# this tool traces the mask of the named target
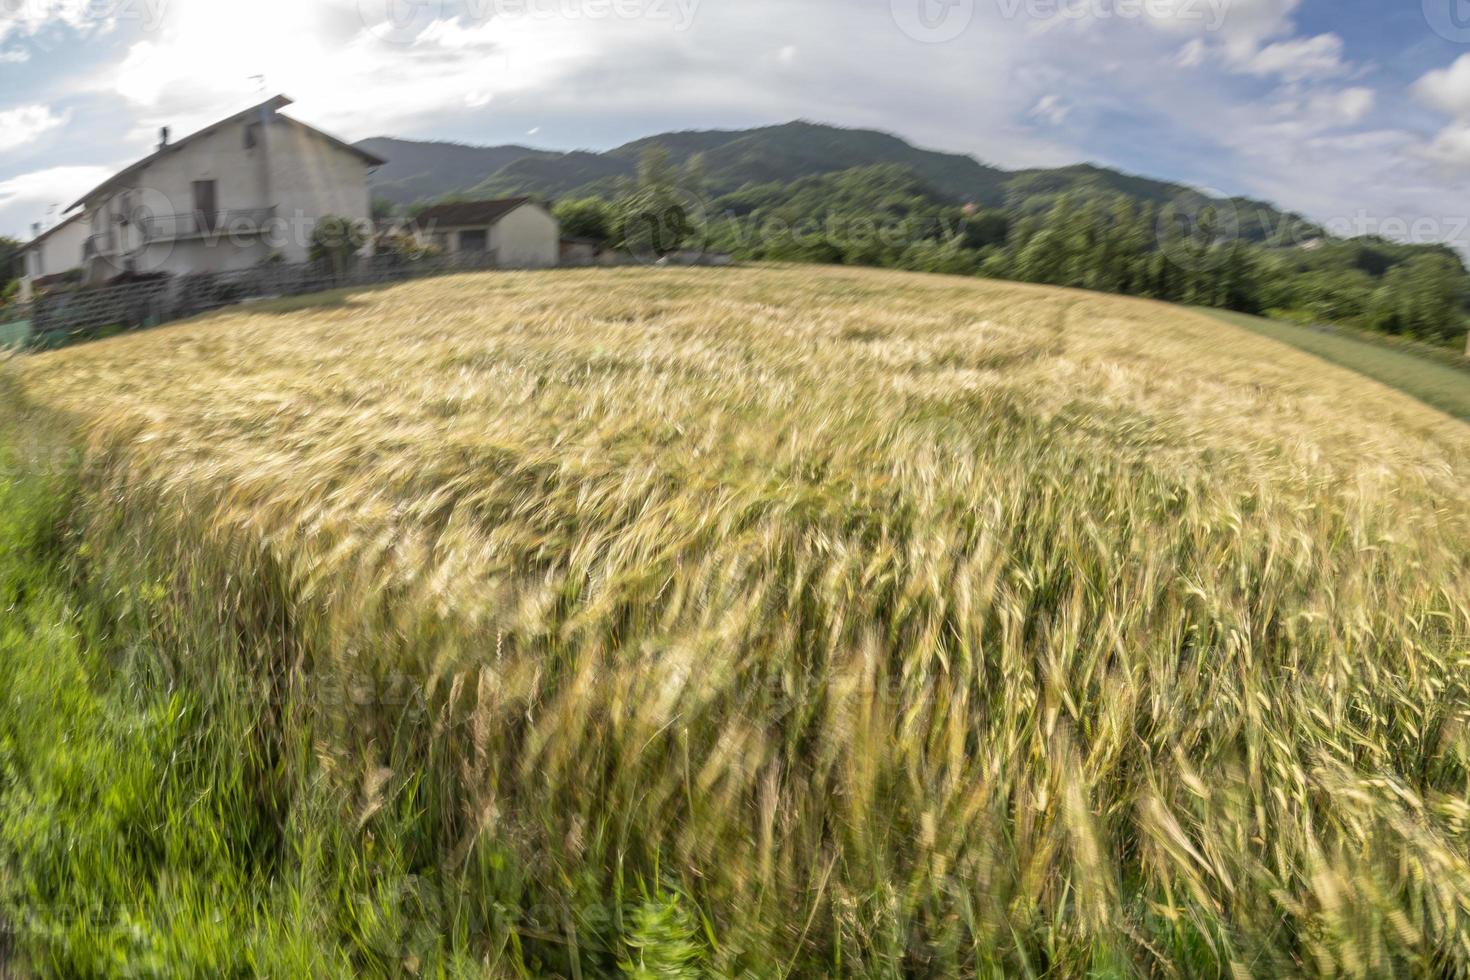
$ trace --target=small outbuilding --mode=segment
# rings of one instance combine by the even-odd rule
[[[90,234],[90,227],[76,214],[43,232],[37,225],[35,238],[23,248],[24,263],[20,288],[20,299],[27,302],[38,291],[63,280],[71,273],[80,273],[84,262],[84,246]]]
[[[619,254],[604,242],[596,239],[580,237],[571,237],[563,236],[560,242],[561,264],[571,266],[586,266],[614,264]]]
[[[431,206],[414,218],[414,231],[421,244],[436,246],[447,254],[489,253],[496,265],[508,267],[549,267],[558,265],[561,253],[559,223],[548,210],[528,198],[453,203]]]

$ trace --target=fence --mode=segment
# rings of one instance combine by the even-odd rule
[[[107,286],[49,293],[37,297],[30,305],[0,309],[0,347],[54,348],[73,342],[182,319],[253,299],[288,297],[339,288],[375,285],[445,274],[500,268],[493,253],[463,253],[415,259],[389,254],[357,259],[349,268],[339,270],[326,263],[268,264],[234,272],[206,273],[115,283]],[[671,254],[658,262],[671,265],[729,265],[730,256],[689,251]],[[592,259],[563,261],[572,267],[638,265],[648,263],[624,252],[605,252]]]
[[[392,254],[359,259],[345,270],[324,263],[270,264],[232,272],[194,274],[116,283],[102,287],[46,293],[27,304],[0,310],[0,345],[45,349],[113,333],[182,319],[249,300],[294,296],[337,288],[366,286],[459,272],[497,268],[493,253],[448,255],[412,261]]]

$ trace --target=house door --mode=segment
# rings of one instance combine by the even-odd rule
[[[199,231],[212,230],[215,226],[218,216],[216,194],[216,182],[211,180],[193,182],[194,211]]]

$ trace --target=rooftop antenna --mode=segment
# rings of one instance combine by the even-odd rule
[[[247,79],[256,83],[256,90],[258,94],[264,94],[267,80],[266,75],[262,74],[249,75]]]

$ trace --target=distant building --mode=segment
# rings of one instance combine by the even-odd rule
[[[172,143],[164,128],[156,152],[102,183],[67,210],[80,209],[91,234],[84,247],[87,282],[100,282],[122,273],[190,273],[240,270],[276,257],[288,262],[307,261],[316,222],[330,215],[371,226],[369,172],[385,161],[279,112],[292,100],[280,95]]]
[[[617,252],[605,243],[595,239],[575,237],[562,237],[560,241],[560,259],[562,265],[581,266],[609,264],[617,258]]]
[[[442,204],[433,206],[418,214],[414,220],[415,233],[422,244],[436,246],[448,254],[489,253],[495,263],[502,266],[539,268],[557,266],[561,255],[559,223],[549,211],[527,198]]]
[[[22,253],[23,261],[20,283],[20,299],[28,302],[37,291],[51,284],[62,281],[68,273],[76,272],[83,267],[83,249],[91,229],[78,213],[47,230],[38,232],[33,240],[24,246]]]

